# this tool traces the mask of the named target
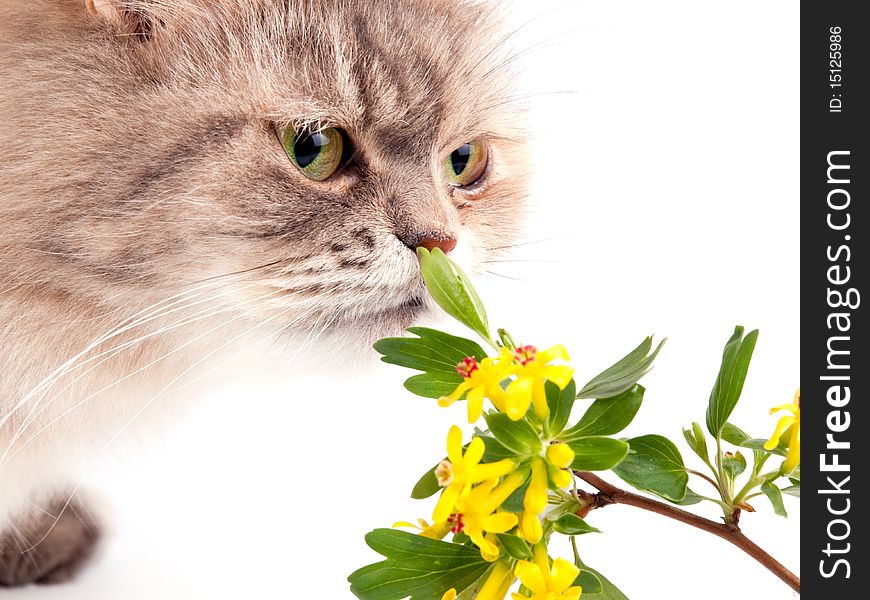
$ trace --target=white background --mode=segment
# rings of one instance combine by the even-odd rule
[[[670,338],[645,382],[648,391],[642,409],[626,434],[661,433],[677,441],[688,462],[698,468],[679,431],[693,420],[701,422],[724,343],[737,323],[762,330],[744,394],[733,419],[756,437],[767,436],[775,423],[766,409],[789,400],[799,384],[798,3],[787,1],[678,2],[673,0],[563,3],[517,0],[510,9],[517,25],[539,16],[517,35],[520,47],[539,47],[528,56],[527,92],[575,92],[537,96],[531,102],[536,170],[528,242],[490,270],[512,279],[487,274],[480,284],[494,324],[508,326],[523,340],[543,346],[564,341],[582,382],[619,358],[650,333]],[[431,513],[432,503],[407,499],[416,477],[442,455],[448,424],[462,421],[464,405],[448,411],[402,391],[402,369],[367,365],[352,372],[302,375],[255,387],[245,381],[212,393],[172,431],[137,448],[126,448],[94,469],[84,484],[102,503],[110,531],[98,562],[70,586],[2,592],[3,597],[40,599],[351,598],[344,577],[377,558],[362,542],[365,531]],[[729,544],[666,519],[619,505],[594,512],[588,520],[606,533],[582,537],[582,556],[636,600],[761,598],[775,600],[795,597],[786,586]],[[788,520],[776,516],[762,497],[743,522],[745,532],[796,572],[799,567],[799,501],[787,497]],[[717,519],[713,505],[696,509]]]

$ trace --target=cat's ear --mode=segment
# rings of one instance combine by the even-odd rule
[[[155,19],[150,15],[145,2],[125,0],[82,0],[87,11],[93,15],[103,20],[108,24],[126,34],[147,37],[154,32]]]

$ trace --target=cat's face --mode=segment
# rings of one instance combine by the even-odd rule
[[[90,292],[97,287],[122,295],[140,294],[154,300],[184,291],[185,287],[221,282],[234,286],[241,306],[301,327],[343,325],[379,332],[408,325],[426,304],[414,250],[417,245],[457,246],[453,253],[465,269],[476,272],[498,249],[511,243],[522,217],[526,156],[499,35],[489,9],[459,0],[372,0],[165,2],[147,1],[130,3],[90,2],[91,15],[75,2],[44,2],[43,29],[67,19],[62,39],[29,40],[43,67],[22,67],[35,81],[22,86],[45,90],[48,81],[61,94],[35,101],[33,122],[21,119],[43,160],[30,161],[50,182],[33,190],[45,196],[45,228],[38,241],[57,261],[69,287]]]

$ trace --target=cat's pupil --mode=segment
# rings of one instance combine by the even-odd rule
[[[319,132],[315,132],[308,134],[303,134],[296,138],[294,142],[294,152],[297,164],[303,169],[315,161],[329,142],[328,137]]]
[[[472,152],[472,148],[471,144],[464,144],[464,145],[453,151],[450,156],[451,165],[453,170],[456,175],[460,175],[466,168],[469,162]]]

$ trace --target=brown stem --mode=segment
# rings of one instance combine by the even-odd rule
[[[577,476],[599,490],[592,507],[596,508],[614,504],[625,504],[653,512],[692,526],[717,536],[735,545],[768,569],[797,592],[800,593],[800,579],[765,551],[745,536],[736,523],[719,523],[699,516],[668,504],[621,489],[588,472],[574,472]]]
[[[691,469],[686,469],[687,472],[695,475],[702,478],[707,481],[718,491],[720,490],[718,483],[704,473]]]

